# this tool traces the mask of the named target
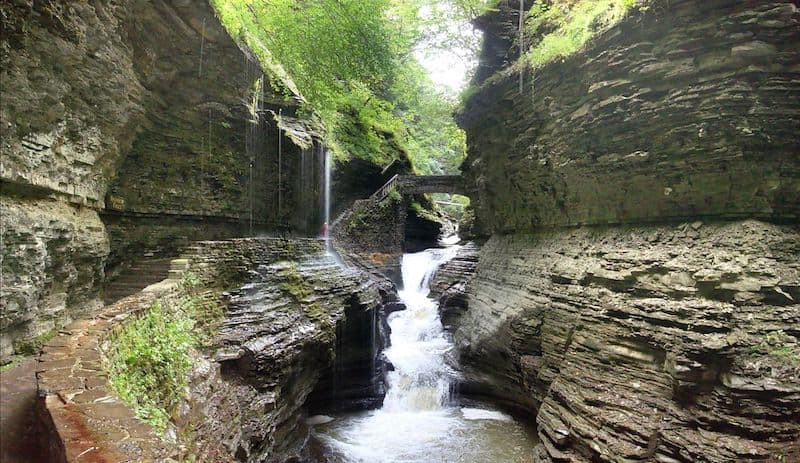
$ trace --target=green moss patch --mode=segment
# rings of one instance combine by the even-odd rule
[[[54,328],[49,331],[30,340],[20,342],[15,345],[15,352],[20,355],[26,356],[38,354],[44,345],[58,333],[58,329]]]
[[[524,54],[524,62],[535,68],[575,53],[594,36],[623,19],[629,10],[643,2],[636,0],[582,0],[567,2],[548,2],[537,0],[526,15],[525,30],[529,37],[534,37],[534,45]]]
[[[278,275],[281,280],[280,287],[287,294],[302,308],[303,312],[325,336],[333,337],[333,323],[329,314],[317,301],[309,301],[308,298],[314,294],[314,289],[311,284],[300,272],[296,264],[293,263],[279,271]]]
[[[761,342],[753,347],[753,354],[757,356],[764,355],[776,362],[790,368],[800,368],[800,344],[797,339],[787,334],[781,329],[776,331],[772,331],[766,334]]]

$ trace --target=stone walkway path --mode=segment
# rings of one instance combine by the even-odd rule
[[[10,370],[0,373],[0,462],[9,463],[58,462],[57,451],[51,448],[50,431],[44,423],[38,409],[35,371],[38,363],[35,358],[29,358]]]

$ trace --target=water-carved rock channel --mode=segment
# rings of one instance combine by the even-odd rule
[[[800,80],[800,3],[796,0],[153,0],[14,0],[0,6],[0,462],[474,463],[800,463]],[[440,61],[449,74],[470,79],[458,97],[437,87],[421,53],[463,47],[474,72]],[[453,32],[462,29],[483,42],[468,45]]]
[[[437,302],[429,297],[431,282],[438,267],[456,255],[458,245],[441,249],[431,249],[402,256],[402,286],[398,296],[407,308],[389,315],[391,346],[383,353],[394,368],[388,375],[388,390],[381,409],[335,417],[312,417],[311,421],[319,422],[317,432],[330,451],[329,461],[342,462],[488,462],[492,461],[515,462],[530,461],[530,449],[536,444],[533,432],[507,414],[482,405],[460,403],[452,393],[457,374],[447,363],[446,356],[454,347],[440,321]]]

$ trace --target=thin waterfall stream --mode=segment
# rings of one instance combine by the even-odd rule
[[[320,420],[315,432],[330,450],[329,462],[412,463],[453,462],[532,462],[531,450],[536,442],[532,430],[507,415],[488,406],[464,407],[451,397],[451,391],[457,372],[448,366],[445,357],[453,346],[439,319],[438,303],[429,297],[431,280],[439,266],[456,256],[458,245],[403,255],[402,264],[403,287],[398,294],[407,309],[390,314],[389,319],[391,346],[383,352],[395,369],[388,374],[388,388],[382,409],[337,416],[332,421]]]
[[[329,226],[330,228],[331,196],[331,154],[330,150],[325,149],[323,154],[324,156],[323,166],[324,171],[323,186],[324,190],[323,199],[323,221],[322,234],[325,241],[326,250],[328,254],[331,254],[332,249],[330,239]]]

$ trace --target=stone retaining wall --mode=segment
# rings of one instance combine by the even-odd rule
[[[39,393],[63,444],[66,462],[173,461],[192,453],[203,461],[229,461],[234,454],[261,461],[280,452],[295,452],[294,437],[307,431],[302,425],[302,406],[323,372],[333,363],[336,324],[348,314],[374,313],[381,306],[378,291],[363,273],[347,270],[325,260],[323,241],[310,239],[250,238],[225,241],[195,242],[180,259],[173,260],[169,278],[103,309],[97,316],[69,324],[44,346],[37,371]],[[196,274],[205,288],[216,288],[213,295],[230,288],[239,288],[244,281],[261,281],[268,303],[252,306],[259,314],[250,314],[246,297],[239,305],[248,310],[228,309],[217,342],[222,350],[241,353],[242,358],[212,359],[199,354],[190,377],[190,393],[174,417],[179,435],[188,430],[192,449],[184,448],[174,436],[165,441],[135,415],[132,409],[112,391],[102,364],[104,344],[129,318],[143,312],[156,302],[166,306],[177,304],[181,296],[179,282],[185,270]],[[282,270],[288,265],[285,261],[292,261],[313,293],[304,300],[293,300],[283,290]],[[331,324],[327,329],[309,321],[308,314],[311,306],[323,311]],[[265,365],[286,364],[286,368],[268,371],[260,368],[262,361]],[[288,345],[285,335],[296,329]],[[259,379],[269,377],[269,384],[260,384]],[[262,350],[252,346],[263,341]]]
[[[102,364],[101,344],[127,319],[146,310],[156,301],[178,297],[178,281],[168,279],[147,288],[138,294],[125,298],[101,311],[96,317],[74,322],[63,329],[43,347],[36,374],[40,396],[53,420],[57,433],[63,444],[67,462],[97,462],[154,461],[166,459],[170,455],[169,450],[151,427],[137,418],[131,408],[112,391]]]

